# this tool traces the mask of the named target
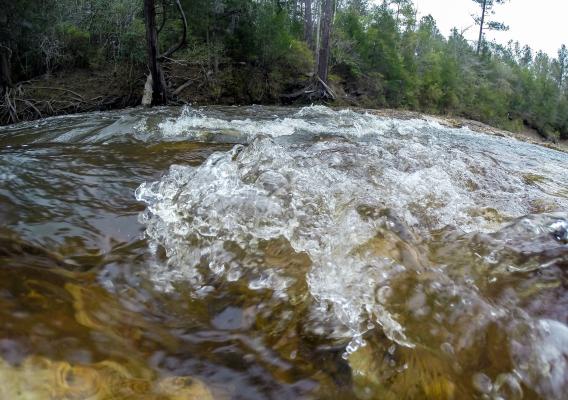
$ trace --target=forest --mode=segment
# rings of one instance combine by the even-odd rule
[[[556,58],[517,42],[502,45],[484,40],[484,30],[506,28],[506,22],[491,21],[492,10],[504,0],[471,0],[479,5],[479,15],[474,18],[480,39],[470,43],[457,28],[450,32],[440,32],[432,16],[419,17],[412,0],[365,1],[358,0],[20,0],[4,3],[0,21],[0,124],[6,124],[60,114],[135,106],[142,103],[145,85],[163,85],[161,99],[152,98],[151,104],[292,104],[322,102],[330,105],[372,108],[393,108],[462,116],[514,131],[528,126],[552,141],[568,138],[568,50],[561,44]]]

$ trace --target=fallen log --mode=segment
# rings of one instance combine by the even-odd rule
[[[311,79],[309,84],[305,87],[292,93],[287,94],[283,94],[279,96],[281,100],[293,101],[295,100],[304,98],[306,101],[331,100],[336,100],[336,95],[332,88],[322,80],[319,76],[314,74]]]

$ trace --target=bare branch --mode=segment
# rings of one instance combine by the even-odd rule
[[[179,0],[175,0],[175,3],[178,10],[183,23],[183,32],[179,43],[166,51],[165,53],[158,57],[158,60],[161,61],[166,58],[171,56],[175,52],[185,46],[187,41],[187,20],[184,12]]]

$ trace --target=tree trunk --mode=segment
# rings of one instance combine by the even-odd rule
[[[482,14],[480,24],[479,36],[478,40],[477,49],[476,53],[479,54],[481,46],[482,40],[483,30],[485,17],[486,11],[487,0],[484,0],[482,8]]]
[[[5,89],[13,86],[11,77],[10,56],[10,50],[6,47],[0,45],[0,88]]]
[[[304,0],[305,7],[304,16],[304,34],[305,40],[309,47],[313,49],[313,28],[312,5],[312,0]]]
[[[330,52],[330,40],[333,10],[333,0],[322,0],[323,2],[321,13],[320,34],[320,40],[317,64],[317,77],[327,84],[328,74],[328,67]]]
[[[144,12],[146,32],[147,46],[148,64],[152,81],[152,99],[151,104],[156,105],[167,104],[167,99],[165,80],[162,71],[158,62],[158,39],[156,23],[155,2],[154,0],[144,0]]]

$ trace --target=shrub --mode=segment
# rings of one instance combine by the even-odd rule
[[[57,36],[62,43],[64,43],[62,59],[63,59],[65,67],[76,67],[83,68],[89,66],[90,44],[90,36],[89,32],[84,31],[76,26],[69,23],[62,23],[57,28]]]

